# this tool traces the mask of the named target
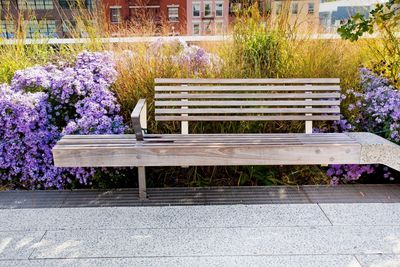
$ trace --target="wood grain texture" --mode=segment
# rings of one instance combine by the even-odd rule
[[[155,94],[155,99],[159,100],[162,99],[223,99],[307,99],[305,98],[314,99],[333,99],[331,98],[338,99],[341,95],[338,93],[315,93],[311,94],[301,93],[278,93],[264,94],[260,93],[256,94],[252,93],[252,94],[247,93],[217,94],[218,93],[210,94],[183,94],[166,93],[162,94]]]
[[[339,106],[341,101],[337,100],[305,101],[288,100],[264,101],[232,101],[226,100],[228,101],[155,101],[155,107],[174,106],[178,106],[176,107],[185,106],[191,107],[196,106],[226,106],[224,107],[233,106],[264,106],[262,107],[271,106],[291,107],[294,106]]]
[[[220,85],[216,85],[212,86],[206,85],[186,86],[186,87],[170,85],[168,86],[164,85],[162,86],[155,86],[155,92],[179,92],[183,91],[190,92],[208,92],[212,91],[217,92],[268,92],[272,91],[276,92],[287,91],[299,92],[306,91],[320,92],[327,91],[340,92],[340,85],[315,85],[310,88],[309,86],[299,85],[294,86],[292,85],[271,85],[267,86],[263,85],[232,85],[228,86]]]
[[[340,114],[340,107],[333,107],[331,108],[200,108],[184,109],[180,108],[172,109],[156,109],[155,112],[156,115],[165,114],[303,114],[307,113],[318,114],[330,114],[332,113],[336,114]]]
[[[168,147],[161,144],[157,146],[133,145],[130,147],[121,147],[117,146],[111,147],[104,146],[88,147],[55,147],[53,150],[55,165],[59,167],[101,167],[146,166],[216,166],[220,165],[224,166],[231,165],[279,165],[344,164],[355,164],[360,163],[360,154],[361,146],[358,144],[338,144],[333,145],[329,144],[289,145],[291,144],[272,146],[259,144],[239,146],[235,144],[222,146],[216,145],[180,146],[178,145]]]
[[[310,135],[302,134],[230,134],[180,135],[145,135],[145,142],[131,142],[131,139],[127,139],[123,142],[116,136],[105,135],[101,136],[66,136],[52,149],[56,166],[62,167],[109,166],[115,167],[122,166],[194,166],[237,165],[314,164],[343,164],[358,163],[361,148],[360,144],[346,134],[314,134]]]
[[[185,117],[179,116],[155,116],[155,120],[160,121],[313,121],[336,120],[340,120],[340,115],[317,115],[309,116],[303,115],[305,116],[299,115],[288,115],[254,116],[248,116],[250,115],[242,116],[215,116],[186,116]]]
[[[298,78],[276,79],[190,79],[162,78],[155,78],[155,84],[339,84],[341,79],[335,78]]]

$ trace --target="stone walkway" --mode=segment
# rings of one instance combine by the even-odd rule
[[[0,209],[0,266],[175,266],[320,266],[400,266],[400,203],[299,203],[294,204],[219,205],[130,207],[38,208]]]

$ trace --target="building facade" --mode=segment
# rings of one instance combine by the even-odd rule
[[[106,17],[112,27],[119,29],[122,27],[140,27],[141,23],[150,22],[154,23],[154,26],[159,27],[167,27],[170,35],[179,35],[186,34],[186,0],[117,0],[105,0],[103,3]]]
[[[229,0],[187,0],[187,31],[188,35],[214,35],[223,34],[227,31],[229,20]]]
[[[270,0],[268,3],[272,17],[281,15],[283,13],[289,15],[289,20],[291,25],[296,28],[297,32],[314,32],[319,31],[320,26],[319,23],[319,15],[320,1],[318,0]]]
[[[361,14],[365,17],[369,17],[369,12],[374,8],[376,4],[382,4],[387,2],[389,0],[365,0],[361,1],[357,0],[346,0],[330,1],[322,0],[320,6],[320,23],[326,32],[336,32],[337,28],[347,21],[353,15],[357,13]]]
[[[75,26],[76,24],[73,14],[77,9],[85,9],[92,11],[96,4],[90,0],[86,0],[82,2],[78,0],[0,0],[0,16],[1,28],[0,37],[5,38],[14,38],[17,33],[17,27],[23,28],[22,32],[24,32],[26,38],[41,37],[51,38],[64,37],[69,37],[76,32]],[[17,25],[18,22],[24,25]],[[21,15],[24,19],[20,19]]]

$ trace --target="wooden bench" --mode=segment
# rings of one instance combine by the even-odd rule
[[[139,194],[141,198],[146,198],[146,189],[145,166],[186,166],[273,165],[384,164],[400,171],[400,150],[398,146],[378,136],[368,133],[312,133],[312,121],[340,119],[340,92],[339,79],[156,79],[155,94],[155,120],[160,121],[181,121],[181,134],[148,134],[144,131],[147,127],[147,111],[145,99],[139,100],[132,113],[132,119],[135,135],[68,135],[63,137],[53,149],[54,163],[60,167],[116,167],[137,166],[139,174]],[[189,134],[189,123],[200,121],[305,121],[305,133],[253,134]]]

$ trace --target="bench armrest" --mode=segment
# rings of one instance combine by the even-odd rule
[[[137,142],[138,141],[143,141],[144,139],[144,132],[147,128],[147,112],[146,99],[140,99],[137,103],[131,115],[132,122],[133,128],[135,132]]]

